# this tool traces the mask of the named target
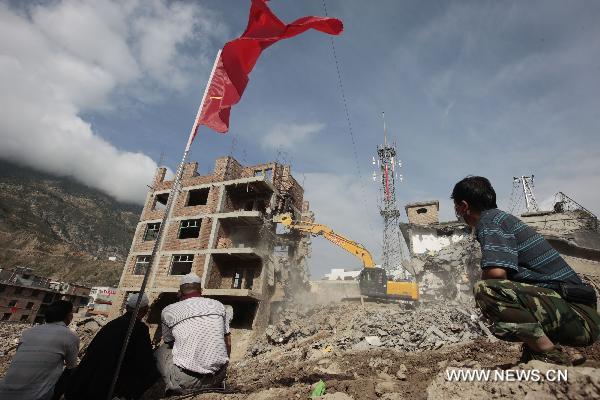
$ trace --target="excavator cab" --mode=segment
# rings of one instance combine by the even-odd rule
[[[378,267],[371,268],[363,268],[359,276],[359,288],[362,296],[377,297],[383,298],[387,297],[387,275],[385,269]]]

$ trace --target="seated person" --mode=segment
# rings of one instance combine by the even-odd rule
[[[126,310],[125,314],[109,322],[100,329],[88,347],[83,359],[71,378],[65,396],[67,400],[106,400],[114,375],[122,347],[138,298],[138,294],[131,294],[126,301]],[[142,298],[134,327],[125,354],[113,395],[123,399],[137,399],[160,378],[154,361],[148,326],[142,320],[148,311],[149,298],[144,294]]]
[[[179,293],[180,301],[164,308],[161,315],[163,341],[165,342],[156,352],[158,367],[166,385],[167,392],[182,394],[191,393],[200,389],[215,387],[223,384],[231,351],[231,343],[229,327],[230,318],[223,304],[215,300],[202,297],[201,279],[195,274],[191,273],[182,277]]]
[[[64,369],[71,370],[76,367],[79,348],[79,338],[67,326],[71,323],[73,316],[73,304],[64,300],[58,300],[49,305],[45,313],[45,324],[35,326],[23,332],[15,355],[3,380],[0,384],[0,400],[49,400],[53,398],[54,389]]]

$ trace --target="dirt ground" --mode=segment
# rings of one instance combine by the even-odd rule
[[[468,367],[492,369],[516,368],[520,353],[519,345],[503,342],[490,343],[486,338],[480,338],[470,343],[445,347],[439,350],[418,352],[401,352],[385,349],[379,349],[325,353],[321,356],[311,359],[305,359],[293,356],[274,357],[274,360],[255,359],[239,362],[231,366],[228,382],[234,394],[204,394],[189,398],[197,400],[211,400],[242,399],[259,400],[307,398],[313,385],[321,379],[326,383],[327,393],[342,392],[355,399],[407,399],[416,400],[437,398],[428,394],[428,389],[432,382],[449,367]],[[587,367],[596,371],[600,368],[600,343],[582,351],[589,359],[580,369]],[[405,379],[398,379],[397,372],[402,369],[406,368]],[[500,398],[522,398],[518,396],[513,397],[509,393]],[[528,389],[523,385],[526,394]]]

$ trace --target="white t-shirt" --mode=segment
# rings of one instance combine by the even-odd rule
[[[193,297],[170,305],[163,310],[161,315],[163,340],[167,342],[175,342],[172,351],[174,364],[182,368],[202,374],[208,374],[216,372],[229,361],[224,336],[229,333],[229,321],[223,304],[216,300],[202,297]]]
[[[0,384],[0,399],[5,400],[15,400],[36,399],[48,393],[54,386],[62,373],[64,367],[73,369],[77,364],[77,357],[79,349],[79,338],[62,322],[54,322],[32,327],[24,332],[21,337],[18,349],[3,380]]]

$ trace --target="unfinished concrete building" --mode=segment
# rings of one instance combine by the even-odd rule
[[[290,167],[275,162],[244,167],[232,157],[223,157],[216,160],[213,173],[209,175],[198,175],[196,162],[188,163],[184,167],[181,190],[176,194],[146,289],[152,305],[147,321],[152,324],[160,322],[160,312],[167,305],[177,301],[177,292],[181,276],[192,271],[202,277],[203,295],[213,298],[233,307],[234,315],[232,325],[249,328],[268,318],[271,302],[282,298],[287,286],[308,281],[305,259],[309,250],[309,238],[299,234],[278,232],[276,221],[279,214],[290,211],[298,220],[308,216],[308,203],[303,201],[303,189],[292,176]],[[120,314],[127,294],[139,290],[165,210],[173,182],[165,180],[166,168],[159,168],[147,197],[124,268],[110,316],[115,317]]]

